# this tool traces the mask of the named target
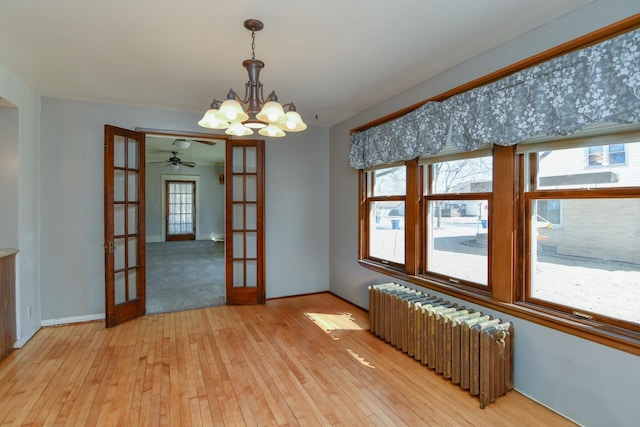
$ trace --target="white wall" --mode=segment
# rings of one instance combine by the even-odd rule
[[[145,171],[146,233],[147,241],[162,241],[165,210],[163,199],[164,184],[161,175],[172,175],[186,177],[198,177],[197,190],[198,194],[196,198],[197,206],[196,214],[197,218],[197,240],[208,239],[211,233],[224,234],[225,197],[224,186],[219,184],[218,175],[225,171],[222,167],[215,165],[198,165],[193,168],[182,167],[177,171],[161,163],[159,164],[147,164]]]
[[[329,161],[328,128],[309,127],[306,131],[299,133],[290,133],[284,138],[267,139],[265,144],[266,160],[266,205],[265,210],[266,266],[267,298],[318,292],[329,290]]]
[[[18,120],[17,161],[5,177],[13,182],[17,182],[17,201],[14,190],[0,190],[0,200],[5,196],[17,203],[18,221],[11,224],[17,231],[17,247],[21,252],[17,255],[16,280],[17,320],[17,337],[19,346],[23,345],[40,327],[40,300],[39,251],[40,227],[39,220],[40,204],[39,169],[40,165],[39,148],[40,126],[40,99],[38,93],[28,84],[0,63],[0,94],[18,108]],[[16,241],[16,233],[7,239]]]
[[[330,279],[332,292],[362,307],[368,307],[367,285],[388,282],[390,278],[360,267],[357,263],[358,221],[357,172],[348,166],[349,130],[367,122],[446,91],[479,77],[638,12],[640,7],[637,1],[617,0],[600,0],[473,59],[384,102],[377,106],[331,128],[330,133],[331,156],[330,175]],[[637,403],[637,387],[640,382],[640,358],[526,321],[474,306],[485,312],[493,313],[515,323],[515,385],[518,390],[585,426],[634,426],[640,418],[640,407]]]
[[[196,123],[201,113],[173,111],[49,98],[42,98],[42,223],[41,264],[43,305],[42,318],[48,321],[99,314],[104,312],[103,204],[103,155],[104,123],[131,129],[136,127],[201,132]],[[328,289],[328,184],[328,130],[310,128],[306,132],[281,139],[268,139],[266,143],[266,272],[267,276],[266,291],[268,297],[307,293]]]
[[[18,185],[19,163],[18,138],[19,110],[15,108],[0,108],[0,226],[0,248],[19,248],[19,235],[18,231],[19,219],[19,196]]]

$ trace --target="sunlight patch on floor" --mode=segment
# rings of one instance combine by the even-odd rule
[[[347,349],[347,352],[357,361],[362,365],[370,368],[375,369],[375,366],[371,365],[372,364],[368,362],[362,357],[353,351],[354,350]]]
[[[343,330],[367,330],[356,323],[353,317],[350,313],[345,312],[345,313],[334,314],[324,313],[305,313],[306,316],[329,335],[334,331]],[[339,338],[333,337],[336,341]]]

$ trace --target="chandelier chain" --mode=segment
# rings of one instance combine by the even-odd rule
[[[252,46],[251,44],[252,52],[251,59],[254,60],[255,60],[255,31],[252,31]]]

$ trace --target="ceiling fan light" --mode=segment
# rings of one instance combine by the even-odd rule
[[[225,129],[229,127],[229,123],[216,117],[219,112],[219,109],[208,109],[202,118],[198,123],[199,126],[212,129]]]
[[[180,165],[176,163],[177,164],[172,164],[172,169],[175,170],[179,170],[180,166]]]
[[[243,125],[241,121],[235,121],[230,124],[229,128],[225,131],[226,134],[236,136],[248,136],[253,134],[253,130]]]
[[[191,144],[191,142],[187,140],[181,139],[176,139],[175,141],[174,139],[173,145],[176,145],[178,149],[188,149]]]
[[[297,111],[288,111],[285,115],[285,121],[277,125],[285,131],[293,132],[297,132],[305,130],[307,126],[303,121],[300,115]]]
[[[269,137],[282,137],[286,136],[285,132],[278,126],[275,124],[269,124],[269,125],[259,130],[258,133],[261,135]]]
[[[261,110],[256,116],[257,119],[265,122],[272,123],[279,123],[285,120],[285,114],[282,106],[279,102],[275,101],[266,102]]]
[[[250,117],[245,113],[240,103],[234,99],[227,99],[221,104],[219,112],[215,116],[217,119],[229,122],[234,122],[238,121],[241,122],[246,120]]]

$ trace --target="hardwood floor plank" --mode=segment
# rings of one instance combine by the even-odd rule
[[[226,426],[263,425],[296,426],[406,425],[461,426],[566,426],[572,423],[514,391],[481,410],[478,399],[369,332],[367,313],[329,293],[268,301],[264,306],[227,306],[146,316],[108,330],[97,322],[42,329],[23,349],[16,350],[0,364],[0,425],[38,425],[157,426],[161,425]]]

